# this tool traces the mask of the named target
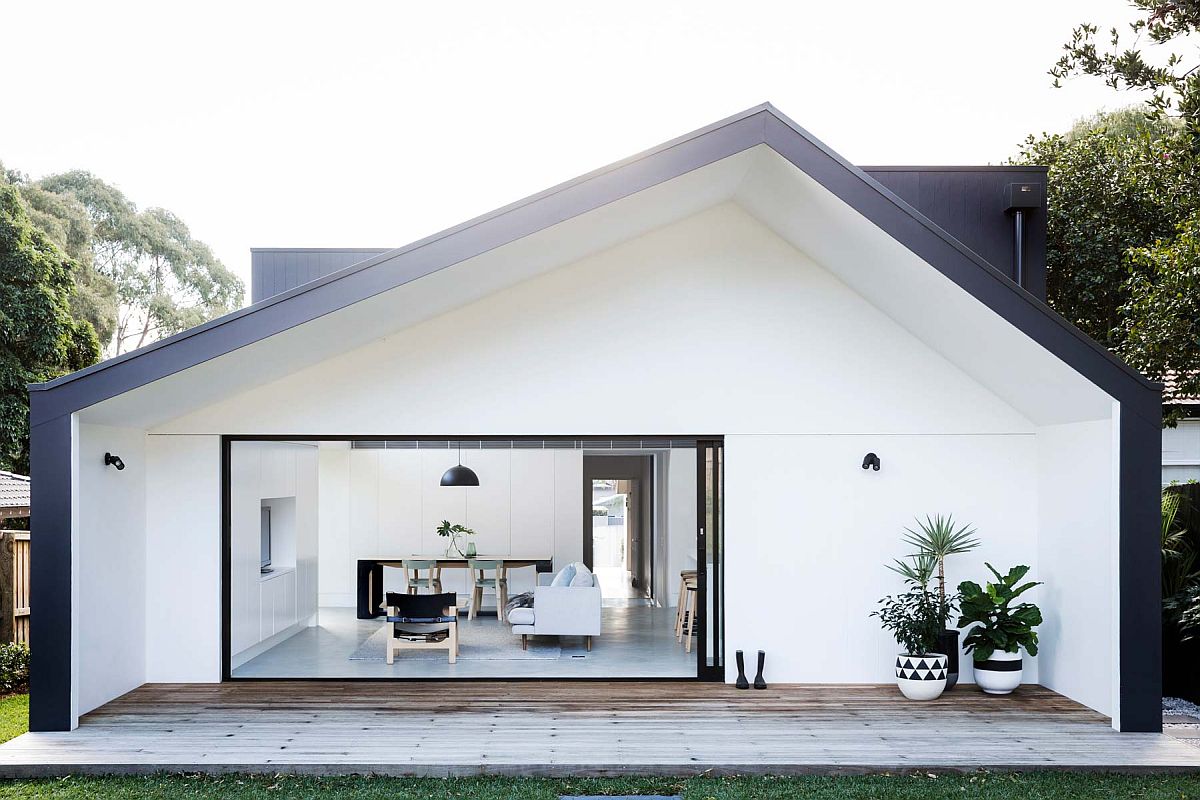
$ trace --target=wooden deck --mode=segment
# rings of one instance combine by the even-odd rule
[[[774,686],[765,691],[739,691],[725,685],[684,682],[462,682],[456,683],[255,682],[212,685],[146,685],[85,716],[76,732],[26,734],[0,747],[0,776],[173,771],[234,772],[366,773],[433,776],[481,774],[570,775],[738,773],[852,773],[913,770],[1054,769],[1133,771],[1200,770],[1200,751],[1166,735],[1115,733],[1106,718],[1048,690],[1026,686],[1010,697],[989,697],[966,685],[932,703],[909,703],[891,686]]]

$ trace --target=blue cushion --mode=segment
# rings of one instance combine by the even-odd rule
[[[569,586],[576,574],[576,568],[574,563],[571,563],[558,572],[553,579],[550,586]]]

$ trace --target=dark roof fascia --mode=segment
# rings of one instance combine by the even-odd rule
[[[45,383],[30,385],[32,426],[81,409],[230,352],[490,250],[760,144],[765,143],[961,286],[1116,398],[1131,402],[1138,396],[1160,408],[1159,389],[1078,330],[892,192],[821,143],[770,105],[764,104],[400,248],[392,250],[161,341]]]
[[[1033,171],[1047,173],[1049,167],[1042,165],[984,165],[980,166],[958,165],[915,165],[911,166],[901,165],[887,165],[861,166],[857,167],[865,172],[993,172],[1024,172]]]
[[[341,247],[250,247],[251,253],[260,252],[283,253],[312,253],[335,252],[339,253],[348,252],[364,252],[381,253],[393,251],[398,248]]]

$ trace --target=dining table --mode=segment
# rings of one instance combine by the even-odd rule
[[[506,570],[533,567],[537,573],[553,572],[553,559],[552,555],[534,556],[527,554],[514,556],[508,555],[491,555],[482,553],[468,557],[456,555],[420,555],[392,556],[357,559],[357,619],[372,619],[386,614],[382,606],[384,599],[383,567],[403,568],[406,561],[434,562],[435,567],[442,569],[468,569],[468,561],[503,561]]]

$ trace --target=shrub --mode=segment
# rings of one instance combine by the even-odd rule
[[[16,693],[22,693],[28,690],[29,676],[30,652],[27,645],[16,643],[7,643],[0,646],[0,692],[7,694]]]

